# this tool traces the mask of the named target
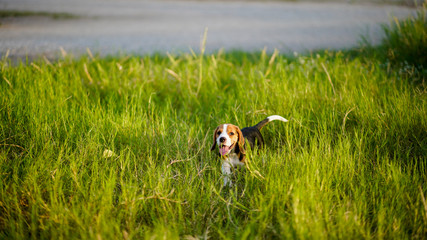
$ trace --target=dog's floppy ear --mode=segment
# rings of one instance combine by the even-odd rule
[[[236,127],[236,130],[238,134],[238,144],[239,150],[241,153],[241,154],[245,155],[245,148],[244,146],[245,142],[243,134],[240,129],[241,128]]]
[[[214,132],[213,137],[213,144],[210,150],[212,151],[215,150],[216,144],[217,144],[216,141],[216,135],[219,128],[220,127],[217,127]]]

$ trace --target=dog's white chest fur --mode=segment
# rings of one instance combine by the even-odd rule
[[[229,154],[226,158],[223,159],[222,168],[222,172],[224,176],[224,186],[228,185],[229,183],[230,187],[232,185],[232,181],[229,179],[232,172],[232,168],[245,166],[244,165],[244,163],[240,162],[240,161],[237,154],[235,153],[231,153],[233,154]]]

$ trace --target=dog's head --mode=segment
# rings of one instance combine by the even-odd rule
[[[227,156],[230,152],[234,152],[238,154],[245,154],[244,143],[244,139],[243,135],[241,131],[237,126],[230,124],[223,124],[218,126],[214,132],[213,137],[213,144],[210,151],[216,150],[215,149],[218,144],[219,150],[219,154],[222,156]]]

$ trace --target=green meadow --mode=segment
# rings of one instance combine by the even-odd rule
[[[427,25],[424,8],[415,17],[383,27],[387,37],[380,46],[364,46],[348,51],[322,51],[289,56],[276,52],[205,52],[171,55],[97,57],[90,54],[76,58],[65,56],[54,61],[43,59],[15,64],[5,56],[0,63],[0,239],[426,239],[427,233],[427,125],[426,121]],[[251,126],[274,113],[287,118],[289,122],[274,121],[261,130],[267,145],[263,148],[249,150],[246,168],[234,171],[233,177],[236,184],[232,187],[223,187],[220,158],[211,149],[214,128],[221,123],[232,123],[242,127]]]

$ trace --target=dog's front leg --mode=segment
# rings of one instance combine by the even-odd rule
[[[224,161],[222,165],[222,172],[224,180],[224,187],[228,185],[231,187],[233,183],[232,182],[230,179],[231,171],[231,167],[232,167],[230,163],[226,161]]]

